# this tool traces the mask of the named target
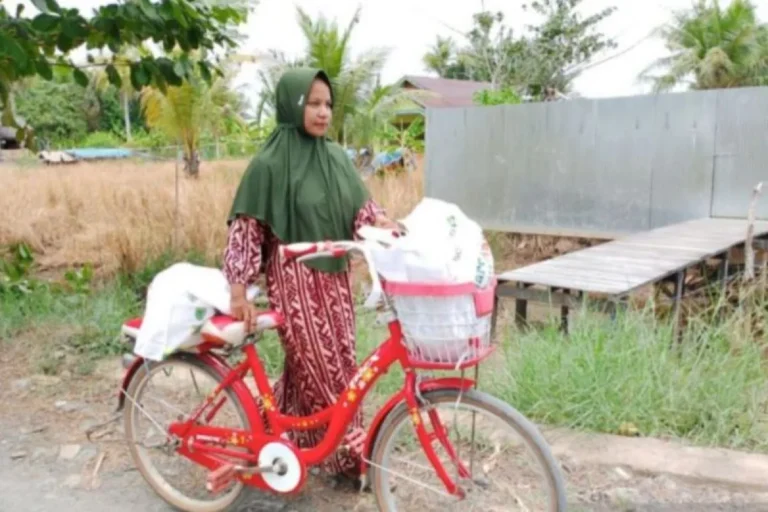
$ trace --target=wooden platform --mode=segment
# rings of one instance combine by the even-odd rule
[[[625,295],[643,286],[660,280],[703,260],[717,256],[732,248],[743,244],[747,234],[747,224],[744,220],[714,219],[710,218],[681,223],[629,236],[625,238],[560,256],[501,274],[498,278],[500,282],[516,282],[616,296]],[[755,238],[768,234],[768,222],[755,222]]]
[[[518,316],[525,316],[525,302],[532,300],[543,301],[566,308],[574,306],[585,293],[600,294],[611,300],[620,300],[641,287],[672,278],[677,281],[675,295],[678,300],[682,292],[684,272],[689,268],[705,260],[717,258],[723,262],[723,277],[728,274],[728,251],[744,245],[748,224],[744,219],[725,219],[706,218],[668,226],[636,234],[503,273],[498,276],[500,297],[515,297],[518,301]],[[754,239],[768,235],[768,221],[757,221],[754,225]],[[542,286],[546,290],[535,290]]]

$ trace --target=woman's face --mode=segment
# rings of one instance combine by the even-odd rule
[[[304,111],[304,126],[307,133],[312,136],[317,137],[323,137],[327,133],[332,117],[332,109],[331,92],[327,84],[321,80],[315,80],[312,84]]]

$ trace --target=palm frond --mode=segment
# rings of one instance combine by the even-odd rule
[[[752,85],[755,72],[760,73],[762,48],[767,45],[762,43],[759,36],[764,25],[758,25],[754,4],[746,0],[733,0],[727,8],[723,9],[716,0],[701,0],[690,9],[674,13],[672,22],[658,29],[659,36],[663,38],[670,55],[656,61],[641,72],[638,79],[654,81],[656,90],[665,90],[679,83],[685,83],[691,75],[694,79],[693,88],[701,89]]]

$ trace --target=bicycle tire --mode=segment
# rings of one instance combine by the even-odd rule
[[[215,506],[216,502],[206,504],[198,500],[194,500],[185,496],[181,497],[171,493],[161,481],[156,480],[148,469],[143,458],[138,454],[138,445],[134,439],[133,413],[143,414],[136,407],[136,395],[142,388],[151,371],[164,365],[181,362],[202,371],[212,378],[218,385],[222,380],[218,373],[193,355],[180,354],[156,363],[148,361],[138,369],[127,390],[128,399],[124,411],[124,422],[125,434],[131,456],[137,469],[144,479],[158,496],[175,509],[185,512],[210,512],[237,511],[244,507],[249,499],[253,494],[253,490],[239,481],[236,485],[236,495],[221,506]],[[234,405],[244,430],[251,430],[248,418],[236,396],[229,387],[223,390]],[[180,495],[180,491],[174,489]]]
[[[565,512],[568,508],[564,480],[558,464],[550,449],[548,444],[536,426],[510,405],[486,393],[475,390],[441,389],[423,393],[424,398],[433,404],[446,403],[455,403],[461,392],[461,402],[490,413],[509,425],[524,439],[535,455],[545,472],[548,481],[552,506],[550,512]],[[381,468],[390,437],[397,431],[400,424],[404,421],[411,425],[411,417],[406,403],[402,402],[389,413],[381,427],[375,441],[371,459],[371,487],[380,511],[385,512],[403,512],[389,507],[384,496],[384,485]]]

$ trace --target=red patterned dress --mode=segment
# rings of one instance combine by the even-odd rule
[[[283,374],[275,385],[274,393],[281,412],[288,415],[305,416],[315,413],[333,404],[356,371],[355,338],[355,313],[349,272],[325,273],[310,268],[300,263],[283,259],[278,251],[279,241],[266,224],[249,217],[241,216],[231,223],[224,261],[224,273],[230,283],[250,285],[255,282],[264,256],[266,256],[266,279],[270,307],[284,315],[286,321],[279,333],[286,356]],[[333,474],[343,473],[353,475],[359,471],[359,458],[353,455],[336,454],[325,463],[326,469]],[[377,216],[382,213],[374,201],[369,200],[360,210],[354,222],[355,231],[364,225],[373,225]],[[301,447],[312,447],[321,440],[323,431],[297,433],[294,440]],[[351,424],[351,432],[359,433],[362,426],[362,411]]]

